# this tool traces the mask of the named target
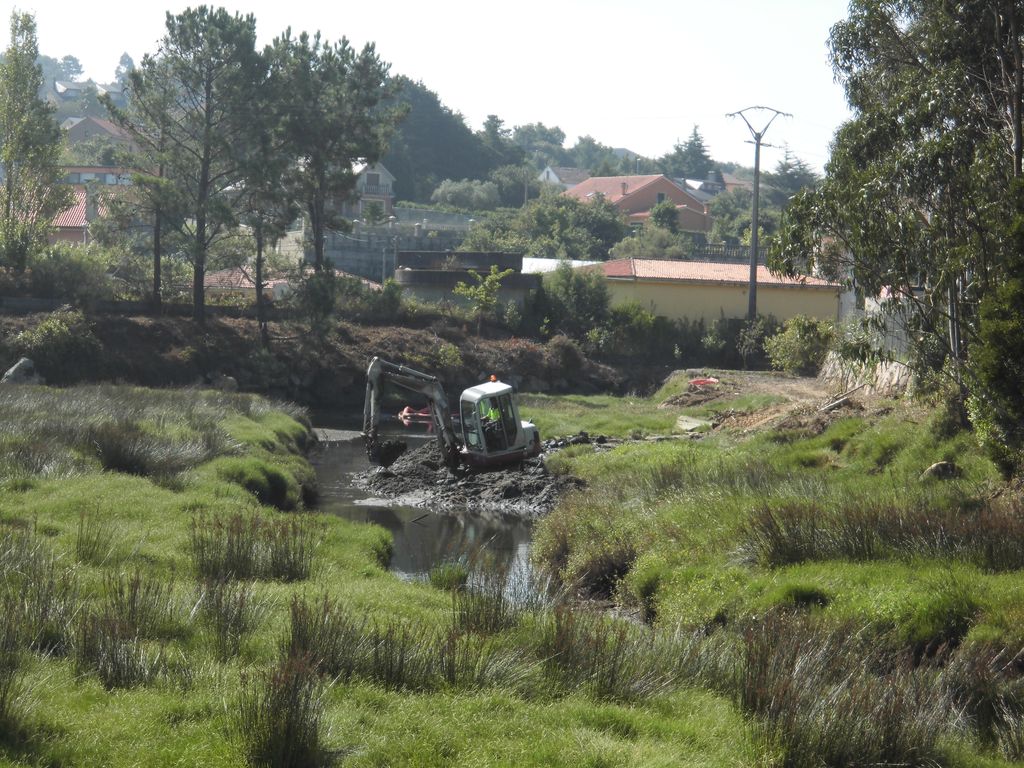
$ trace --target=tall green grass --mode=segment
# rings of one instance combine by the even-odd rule
[[[314,556],[318,541],[318,532],[314,521],[307,516],[295,515],[265,518],[259,515],[247,516],[237,513],[226,518],[218,516],[193,518],[189,533],[189,549],[196,572],[201,578],[220,581],[232,579],[276,579],[284,581],[297,581],[307,579],[312,572]]]

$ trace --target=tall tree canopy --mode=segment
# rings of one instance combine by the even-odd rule
[[[825,178],[819,187],[798,194],[787,215],[780,266],[819,264],[841,277],[851,277],[867,294],[892,296],[891,303],[909,316],[919,365],[942,366],[942,361],[964,395],[985,385],[966,376],[963,364],[979,334],[979,307],[1005,279],[1015,246],[1006,229],[1016,214],[1011,181],[1021,173],[1021,33],[1022,3],[1009,0],[978,0],[956,3],[939,0],[852,0],[849,18],[833,27],[830,40],[833,65],[855,115],[836,135]]]
[[[193,268],[193,317],[201,323],[205,317],[205,297],[204,284],[208,251],[215,241],[236,226],[240,199],[236,192],[242,176],[245,145],[258,82],[266,65],[255,48],[255,18],[203,6],[166,17],[166,30],[157,55],[144,57],[141,67],[129,74],[130,94],[136,109],[147,117],[149,131],[156,131],[162,144],[157,159],[185,214],[178,221],[189,241],[189,254]]]
[[[293,39],[289,30],[274,42],[275,55],[279,57],[290,103],[285,120],[285,135],[298,160],[294,177],[295,195],[306,211],[312,232],[315,270],[320,273],[325,267],[325,233],[328,228],[345,226],[335,213],[334,204],[352,193],[356,184],[355,164],[360,161],[372,163],[380,159],[395,125],[405,111],[402,107],[385,105],[384,101],[394,94],[394,85],[387,80],[389,66],[379,58],[372,43],[357,52],[345,38],[334,44],[322,42],[319,33],[311,37],[306,32]]]
[[[45,243],[54,216],[71,203],[70,188],[59,184],[62,174],[60,167],[61,135],[51,107],[39,99],[38,94],[43,81],[42,69],[36,63],[38,52],[35,21],[31,15],[16,12],[11,15],[9,44],[0,63],[0,160],[4,173],[0,196],[0,263],[19,270],[23,269],[34,249]]]
[[[628,234],[628,227],[624,215],[601,196],[587,203],[546,189],[537,200],[532,200],[518,211],[497,213],[478,223],[471,229],[461,248],[470,251],[499,251],[516,252],[538,257],[601,260],[608,259],[608,250]]]
[[[677,178],[704,179],[713,168],[714,164],[706,147],[698,126],[694,125],[691,133],[686,142],[674,146],[673,151],[661,158],[660,163],[664,173]]]
[[[462,115],[445,106],[436,94],[423,84],[402,76],[393,79],[396,92],[390,103],[408,105],[408,112],[397,128],[381,161],[395,175],[394,194],[400,199],[426,203],[430,201],[432,193],[444,179],[486,179],[489,173],[498,166],[485,148],[479,137],[468,127]]]
[[[556,126],[549,127],[539,122],[515,127],[512,134],[512,139],[515,144],[522,148],[527,161],[539,171],[548,166],[560,166],[564,164],[568,156],[564,146],[566,136],[564,132]]]

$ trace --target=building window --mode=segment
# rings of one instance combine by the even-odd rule
[[[664,202],[666,198],[665,193],[659,193],[661,192],[657,193],[657,203],[659,204]]]

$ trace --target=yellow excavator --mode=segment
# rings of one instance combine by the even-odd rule
[[[427,399],[430,418],[445,464],[453,471],[461,466],[477,468],[514,463],[539,454],[541,450],[540,437],[536,425],[520,418],[518,403],[512,387],[495,379],[463,390],[459,400],[458,427],[454,426],[450,406],[442,384],[437,377],[375,357],[368,366],[362,437],[371,463],[388,464],[405,448],[395,451],[393,441],[382,441],[378,435],[384,386],[388,385],[421,395]]]

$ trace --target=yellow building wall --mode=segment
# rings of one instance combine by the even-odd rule
[[[707,323],[722,317],[741,318],[746,316],[748,305],[747,286],[729,285],[608,280],[612,306],[635,301],[654,314],[673,319],[703,320]],[[770,286],[758,284],[757,309],[760,315],[772,315],[781,322],[795,315],[806,315],[821,320],[834,320],[838,318],[839,300],[839,289]]]

